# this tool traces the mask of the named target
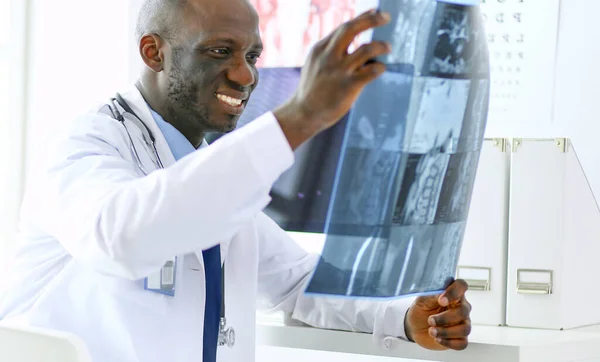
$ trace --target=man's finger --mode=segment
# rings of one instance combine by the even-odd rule
[[[389,43],[379,42],[374,42],[364,44],[351,54],[348,57],[345,62],[348,66],[352,70],[360,68],[366,64],[373,63],[369,61],[379,56],[387,54],[391,51],[391,47]]]
[[[358,35],[364,31],[379,26],[386,24],[390,21],[390,17],[389,13],[382,12],[378,12],[375,10],[370,10],[347,22],[338,27],[334,33],[330,43],[331,48],[333,52],[341,56],[346,54],[347,50],[356,37]]]
[[[386,71],[385,64],[377,62],[373,62],[362,67],[362,68],[355,72],[355,79],[364,84],[368,83],[372,81]]]
[[[438,300],[440,305],[445,307],[450,305],[450,304],[459,302],[463,297],[465,293],[468,289],[468,285],[465,281],[461,279],[457,279],[440,295]]]
[[[465,300],[453,308],[447,310],[443,312],[429,317],[428,322],[430,326],[435,327],[451,326],[455,325],[460,324],[469,319],[471,309],[471,305]]]
[[[429,335],[434,338],[451,339],[456,339],[465,338],[469,336],[471,332],[471,324],[470,320],[466,320],[464,323],[448,327],[433,327],[429,328]]]
[[[454,339],[445,339],[437,338],[436,342],[453,350],[463,350],[467,348],[468,344],[468,338]]]

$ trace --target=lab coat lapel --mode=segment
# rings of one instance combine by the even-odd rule
[[[220,240],[219,242],[220,246],[221,264],[222,265],[223,265],[227,257],[228,252],[230,243],[231,243],[231,239],[228,239],[224,240]],[[209,146],[206,140],[204,139],[201,144],[199,148],[200,150]],[[198,256],[201,257],[201,255]]]

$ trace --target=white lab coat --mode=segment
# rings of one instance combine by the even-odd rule
[[[155,136],[157,150],[166,169],[156,170],[139,127],[125,114],[129,131],[146,169],[155,171],[144,177],[136,164],[125,129],[115,120],[95,110],[75,120],[64,134],[57,135],[55,147],[48,150],[48,163],[27,192],[23,203],[18,252],[4,287],[5,295],[0,301],[1,322],[52,328],[75,333],[84,340],[96,362],[157,362],[161,361],[196,362],[201,359],[205,294],[202,250],[220,244],[226,272],[225,281],[226,314],[228,325],[236,329],[236,344],[233,348],[219,347],[218,361],[252,361],[255,351],[255,311],[257,307],[283,311],[312,326],[374,333],[375,342],[388,347],[390,340],[404,337],[403,319],[412,299],[378,302],[306,297],[302,292],[318,257],[307,253],[261,211],[269,202],[269,190],[278,177],[293,164],[293,154],[275,118],[269,113],[207,147],[202,148],[175,163],[173,156],[139,91],[135,87],[122,95]],[[175,298],[143,290],[143,278],[157,271],[172,256],[178,256]]]

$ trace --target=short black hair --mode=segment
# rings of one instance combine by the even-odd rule
[[[182,22],[181,18],[183,13],[182,10],[189,0],[145,0],[142,5],[138,14],[135,35],[138,41],[146,34],[155,33],[165,40],[170,41],[174,39]]]

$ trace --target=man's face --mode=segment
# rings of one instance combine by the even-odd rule
[[[258,18],[253,8],[244,0],[198,0],[189,2],[188,8],[183,11],[182,33],[176,40],[171,42],[170,62],[165,63],[165,76],[160,87],[166,94],[166,103],[169,121],[196,133],[217,132],[228,132],[234,129],[251,93],[257,85],[258,73],[255,64],[262,51],[262,45],[258,28]]]

